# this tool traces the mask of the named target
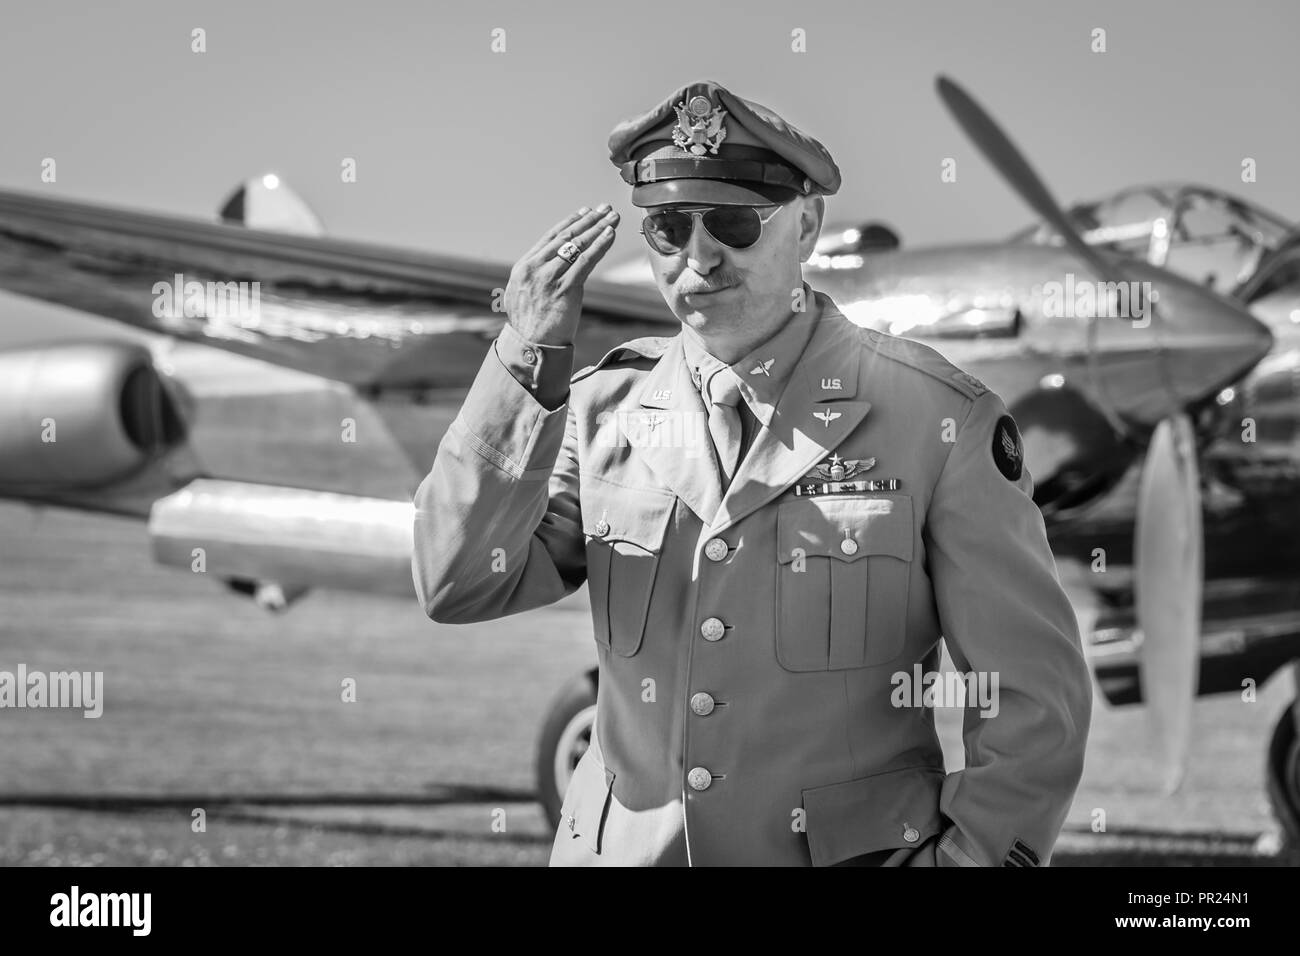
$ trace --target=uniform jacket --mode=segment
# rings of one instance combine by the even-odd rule
[[[1019,437],[1000,397],[923,345],[853,325],[822,293],[815,293],[816,323],[767,425],[761,426],[725,493],[705,424],[706,411],[684,361],[682,337],[632,340],[572,377],[567,403],[549,411],[491,349],[416,496],[414,577],[425,611],[438,622],[471,623],[535,609],[589,584],[600,679],[595,732],[566,792],[551,864],[835,864],[849,859],[921,865],[1038,865],[1047,863],[1081,775],[1092,690],[1073,611],[1059,583],[1028,472],[1019,467]],[[931,710],[903,681],[937,670],[941,635],[958,669],[997,675],[997,714],[965,711],[965,769],[946,774]],[[848,461],[859,485],[833,484]]]

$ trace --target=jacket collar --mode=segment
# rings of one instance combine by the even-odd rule
[[[644,379],[638,400],[641,407],[620,416],[620,428],[659,477],[715,533],[726,529],[784,492],[827,456],[859,425],[871,407],[869,402],[857,400],[861,345],[857,328],[842,315],[827,295],[813,290],[817,316],[812,333],[767,421],[763,422],[724,496],[721,474],[707,430],[707,410],[688,369],[681,332],[673,338],[660,360]]]
[[[740,465],[709,528],[717,534],[782,494],[824,459],[862,422],[872,405],[856,398],[862,349],[857,327],[847,320],[824,293],[815,292],[820,315],[809,340],[774,411],[771,422],[759,430],[752,446]]]

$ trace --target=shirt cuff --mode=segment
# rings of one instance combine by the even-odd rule
[[[567,398],[573,368],[575,349],[573,345],[542,345],[525,340],[507,323],[497,338],[495,348],[499,360],[520,384],[527,389],[542,406],[550,411],[561,406]]]

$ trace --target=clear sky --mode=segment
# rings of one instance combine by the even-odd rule
[[[615,122],[647,110],[689,80],[710,78],[781,113],[828,146],[844,173],[844,187],[828,204],[833,219],[883,219],[896,227],[907,245],[1003,236],[1030,216],[966,143],[932,91],[935,73],[944,72],[964,84],[1009,131],[1062,201],[1089,198],[1135,182],[1184,178],[1228,189],[1291,218],[1300,218],[1300,129],[1295,104],[1300,88],[1300,5],[1293,0],[1064,2],[773,0],[512,2],[161,2],[6,4],[0,33],[0,187],[209,218],[229,191],[247,175],[274,170],[307,199],[334,235],[511,262],[553,221],[577,205],[614,201],[626,217],[610,263],[642,253],[626,188],[607,158],[606,139]],[[0,341],[14,342],[14,299],[0,297]],[[940,163],[957,159],[958,183],[940,183]],[[56,159],[58,183],[40,183],[41,161]],[[1242,158],[1257,160],[1258,182],[1240,182]],[[206,29],[207,53],[191,53],[191,29]],[[344,157],[357,160],[358,182],[339,181]],[[1106,29],[1107,53],[1091,52],[1094,28]],[[506,52],[491,52],[493,29],[505,30]],[[805,31],[807,53],[790,50],[795,29]]]

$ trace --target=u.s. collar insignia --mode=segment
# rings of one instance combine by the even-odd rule
[[[877,459],[873,458],[855,460],[847,459],[841,459],[836,452],[825,462],[816,466],[813,471],[804,476],[803,481],[830,481],[837,482],[844,481],[869,470],[875,465]]]
[[[697,156],[702,155],[707,151],[716,154],[720,145],[726,137],[726,130],[723,126],[723,118],[728,114],[719,107],[713,107],[708,98],[698,94],[688,101],[674,107],[678,118],[678,125],[671,131],[674,144],[680,149],[688,151]]]

